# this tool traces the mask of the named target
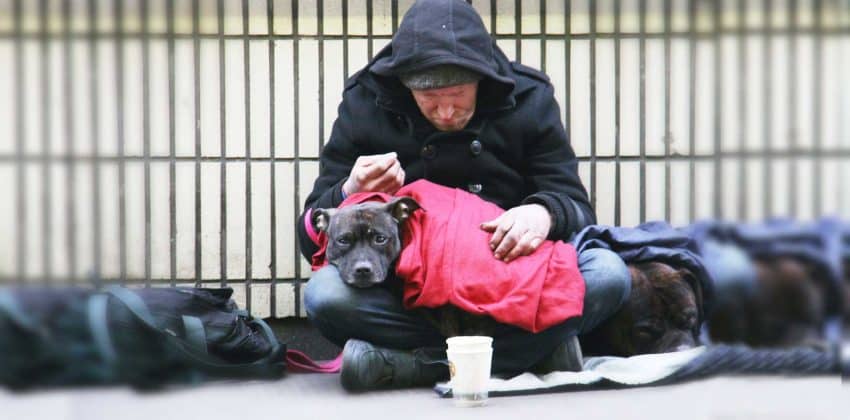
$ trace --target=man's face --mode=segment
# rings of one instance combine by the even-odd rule
[[[478,81],[465,84],[441,88],[422,90],[410,90],[420,110],[427,120],[440,131],[458,131],[465,127],[473,115],[475,110]]]

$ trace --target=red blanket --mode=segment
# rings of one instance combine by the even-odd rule
[[[576,250],[569,244],[558,241],[546,241],[531,255],[517,258],[508,264],[494,258],[488,244],[490,234],[480,229],[480,224],[498,217],[504,210],[468,192],[420,180],[403,187],[396,195],[413,197],[425,211],[418,211],[406,222],[403,232],[403,246],[396,268],[397,275],[404,280],[404,303],[407,308],[424,307],[432,308],[451,304],[471,313],[490,316],[500,322],[517,326],[533,332],[538,332],[582,313],[585,284],[578,269]],[[339,207],[370,201],[389,202],[393,197],[380,193],[362,193],[349,196]],[[324,253],[327,242],[324,234],[316,236],[321,249],[312,257],[314,270],[326,264]],[[310,215],[304,219],[309,225]]]

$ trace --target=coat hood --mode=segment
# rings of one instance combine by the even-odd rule
[[[397,93],[401,89],[407,90],[396,78],[400,75],[443,64],[454,64],[484,75],[479,89],[493,99],[504,99],[514,93],[516,82],[510,75],[512,70],[509,62],[487,31],[480,17],[471,5],[461,0],[419,0],[408,10],[390,44],[379,53],[368,67],[368,73],[375,75],[384,88]]]

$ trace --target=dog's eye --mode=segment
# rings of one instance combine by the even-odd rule
[[[691,328],[695,327],[698,322],[697,316],[693,314],[688,314],[686,315],[680,319],[680,325],[686,328]]]
[[[650,341],[656,339],[660,334],[661,336],[661,332],[655,328],[646,326],[638,327],[635,330],[637,337],[645,341]]]
[[[378,234],[380,235],[375,235],[373,239],[376,244],[381,245],[382,245],[388,242],[388,237]]]
[[[351,243],[350,239],[347,237],[341,237],[336,240],[336,242],[340,245],[346,246],[349,245]]]

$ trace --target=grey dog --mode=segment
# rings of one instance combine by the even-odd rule
[[[337,209],[318,209],[313,212],[312,219],[313,225],[320,231],[325,232],[328,238],[326,257],[329,263],[337,268],[343,281],[350,286],[361,288],[372,287],[384,281],[401,251],[401,225],[421,206],[411,197],[399,197],[387,203],[368,202]]]
[[[398,197],[387,203],[366,202],[337,209],[316,209],[312,215],[311,220],[316,229],[325,233],[328,239],[326,254],[327,262],[337,268],[343,281],[350,286],[360,288],[372,287],[382,283],[386,280],[402,249],[402,228],[414,212],[422,208],[412,197]],[[445,336],[490,334],[497,325],[493,318],[471,314],[451,305],[446,305],[438,308],[422,308],[417,310]]]

